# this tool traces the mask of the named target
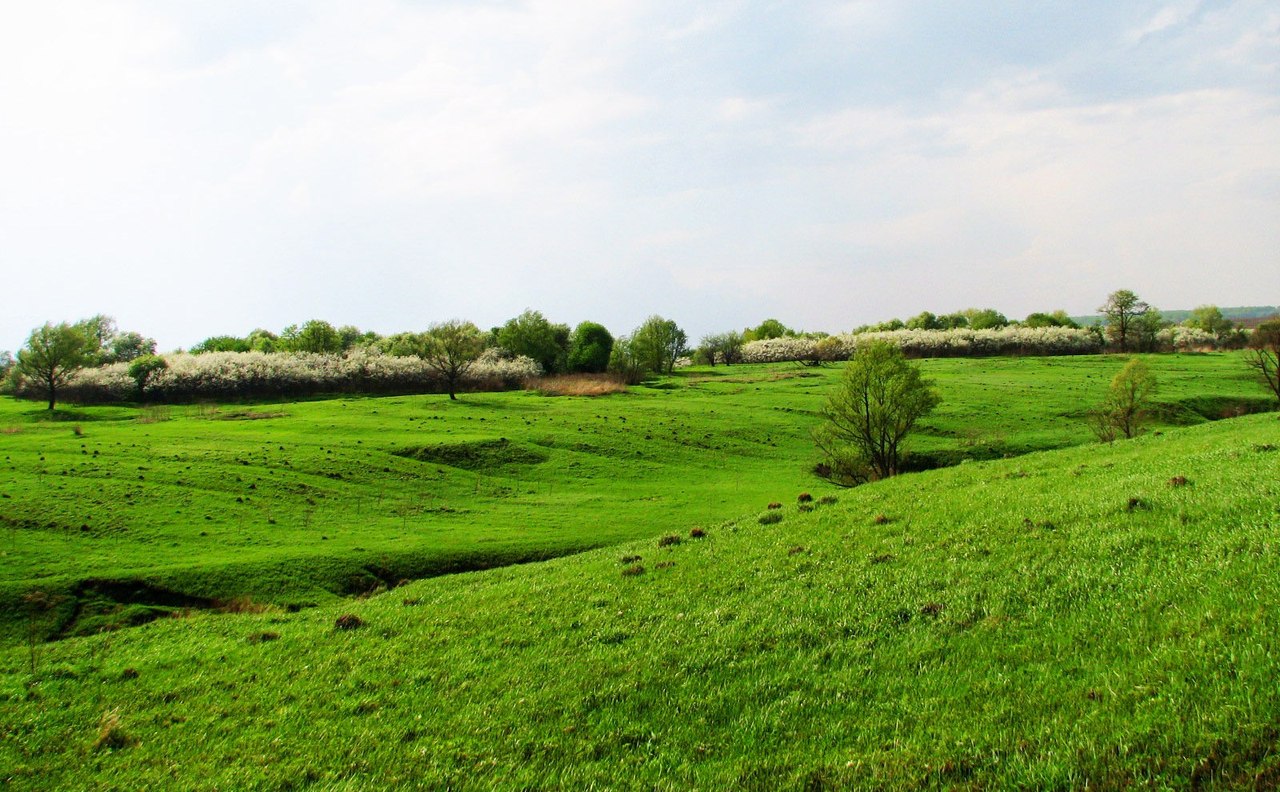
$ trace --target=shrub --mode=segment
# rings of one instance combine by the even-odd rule
[[[760,525],[769,525],[781,522],[783,518],[783,514],[779,511],[767,511],[759,516],[758,521]]]

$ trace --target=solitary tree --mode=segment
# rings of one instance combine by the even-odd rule
[[[833,479],[840,483],[853,484],[889,477],[900,472],[904,451],[904,442],[918,420],[933,410],[940,401],[930,382],[924,379],[918,367],[907,361],[898,347],[882,342],[875,342],[859,349],[847,365],[840,384],[829,396],[821,412],[824,422],[815,432],[815,440],[828,461]]]
[[[457,319],[433,325],[421,336],[422,343],[419,353],[423,360],[444,379],[450,399],[456,400],[456,392],[461,381],[484,350],[484,335],[472,322]]]
[[[1261,323],[1253,332],[1246,355],[1246,363],[1255,370],[1268,388],[1280,399],[1280,319]]]
[[[636,357],[647,370],[659,373],[670,373],[673,369],[676,361],[686,352],[687,336],[675,322],[656,315],[646,320],[634,333],[631,338],[632,351]]]
[[[603,325],[594,322],[584,321],[574,329],[569,348],[568,367],[570,371],[582,373],[601,373],[607,369],[614,343],[613,337]]]
[[[1141,433],[1150,416],[1152,401],[1157,389],[1157,381],[1155,376],[1141,359],[1133,358],[1113,379],[1103,403],[1090,413],[1091,426],[1100,440],[1110,442],[1119,436],[1131,438]]]
[[[1118,344],[1122,352],[1128,351],[1133,340],[1139,319],[1151,310],[1151,306],[1129,290],[1118,290],[1109,295],[1106,302],[1098,309],[1106,319],[1106,330],[1109,337]]]
[[[48,323],[32,331],[25,347],[18,352],[17,367],[20,374],[40,383],[46,392],[49,410],[55,410],[58,388],[65,384],[75,372],[84,367],[90,360],[96,349],[79,326],[62,323],[57,325]]]

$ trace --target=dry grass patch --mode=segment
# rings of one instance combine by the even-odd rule
[[[548,396],[582,396],[593,397],[625,392],[628,387],[624,378],[615,374],[570,374],[566,375],[548,376],[527,380],[525,388]]]

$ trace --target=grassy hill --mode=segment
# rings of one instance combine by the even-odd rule
[[[763,525],[754,513],[689,534],[690,521],[671,521],[668,535],[537,564],[420,581],[379,596],[306,610],[164,619],[142,628],[41,646],[34,675],[24,646],[0,652],[0,774],[12,788],[373,788],[396,784],[469,788],[972,788],[1273,787],[1280,782],[1280,539],[1280,426],[1272,414],[1183,428],[1109,446],[1080,447],[909,475],[842,493],[838,502],[801,511],[792,481],[777,481],[782,521]],[[344,614],[363,622],[353,630],[335,626]]]
[[[605,399],[549,398],[530,393],[473,394],[455,403],[438,396],[326,400],[280,404],[70,408],[50,420],[45,409],[9,400],[0,402],[0,609],[0,644],[21,641],[27,633],[21,598],[35,589],[56,596],[54,612],[41,628],[57,635],[89,634],[115,625],[135,624],[185,608],[243,607],[246,599],[298,608],[393,586],[401,580],[547,558],[718,522],[806,489],[818,495],[836,491],[809,472],[817,460],[809,433],[823,399],[839,377],[839,369],[781,365],[696,369]],[[923,361],[945,400],[914,441],[917,468],[1002,457],[1092,441],[1082,417],[1123,361],[1098,357]],[[1149,357],[1162,385],[1162,425],[1174,426],[1271,405],[1235,354]]]

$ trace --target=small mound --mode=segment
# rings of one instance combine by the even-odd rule
[[[499,439],[440,445],[413,447],[392,451],[394,455],[424,462],[470,470],[489,470],[511,466],[540,464],[548,459],[545,454],[513,443],[504,437]]]

